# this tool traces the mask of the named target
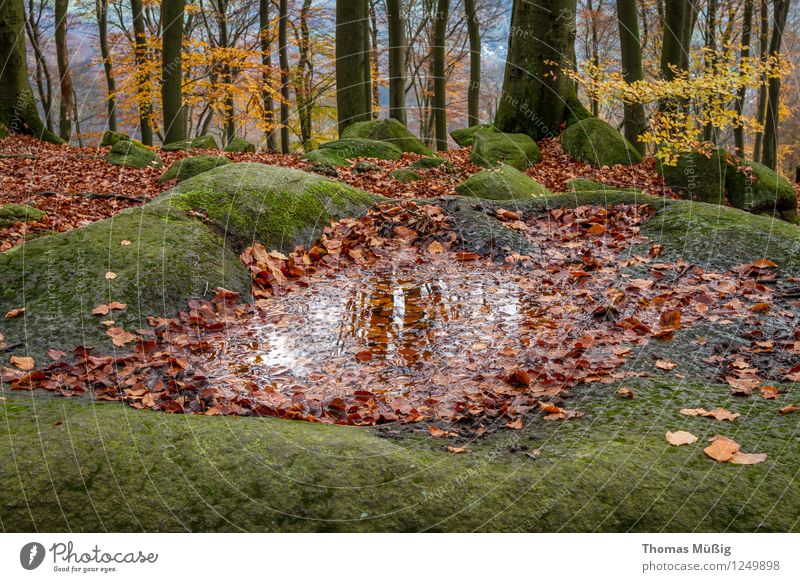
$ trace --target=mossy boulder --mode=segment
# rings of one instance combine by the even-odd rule
[[[159,177],[158,183],[162,184],[174,180],[180,182],[212,169],[216,167],[232,163],[228,158],[220,156],[193,156],[175,162]]]
[[[100,147],[109,147],[114,145],[118,142],[128,140],[130,139],[127,134],[108,130],[103,133],[99,146]]]
[[[363,158],[371,158],[389,160],[399,160],[402,156],[402,150],[390,143],[371,139],[353,138],[344,138],[339,140],[323,143],[316,149],[304,155],[304,160],[317,164],[327,164],[335,166],[347,166],[350,159]]]
[[[489,168],[504,164],[511,166],[519,170],[523,170],[541,161],[541,153],[537,144],[531,137],[524,134],[511,134],[483,129],[475,132],[473,136],[473,144],[471,152],[471,159],[475,164]]]
[[[11,204],[0,205],[0,228],[6,228],[18,222],[32,222],[40,220],[46,216],[45,212],[25,204],[9,203]]]
[[[615,187],[584,178],[577,178],[572,180],[571,180],[566,183],[567,191],[574,192],[602,191],[603,190],[621,190]]]
[[[766,166],[756,162],[744,162],[745,170],[730,167],[727,172],[726,180],[728,199],[734,207],[754,213],[778,218],[796,224],[798,220],[797,213],[797,194],[791,184],[784,178]]]
[[[561,138],[562,147],[567,154],[576,160],[591,164],[596,167],[610,166],[619,164],[629,165],[641,162],[643,157],[635,148],[622,134],[607,123],[595,117],[591,117],[576,122],[571,125],[562,133]]]
[[[368,173],[378,171],[382,169],[379,165],[365,160],[361,160],[356,163],[353,167],[353,171],[357,174],[364,173]]]
[[[468,147],[473,145],[474,135],[477,131],[484,130],[492,132],[500,132],[492,124],[477,124],[466,128],[459,129],[451,131],[450,135],[457,145],[461,147]]]
[[[206,149],[219,150],[219,145],[213,135],[205,134],[194,138],[162,145],[161,148],[164,151],[184,151],[192,149]]]
[[[156,153],[144,146],[134,141],[128,140],[122,140],[114,144],[106,158],[106,162],[116,165],[141,169],[149,167],[161,167],[163,164],[160,158]]]
[[[717,149],[708,153],[699,151],[687,152],[680,155],[674,165],[658,163],[658,171],[663,177],[666,185],[683,198],[703,202],[715,204],[723,204],[725,197],[726,174],[728,170],[727,154],[724,149]]]
[[[402,152],[416,153],[425,156],[434,156],[433,151],[424,144],[421,140],[416,137],[399,121],[393,118],[389,118],[382,120],[357,122],[347,127],[340,137],[345,138],[359,138],[387,142],[395,146]]]
[[[456,191],[459,195],[491,200],[524,200],[552,194],[547,188],[529,177],[524,173],[511,166],[503,164],[499,167],[482,171],[473,175],[456,187]]]
[[[225,147],[224,151],[228,152],[241,153],[255,153],[256,149],[256,145],[242,138],[237,138],[232,139]]]
[[[429,157],[422,157],[412,163],[409,167],[412,169],[422,170],[431,169],[442,168],[446,170],[451,170],[453,166],[452,162],[444,158],[433,156],[435,157]]]
[[[411,183],[423,179],[422,175],[412,169],[405,168],[401,168],[393,171],[389,173],[390,177],[404,184]]]

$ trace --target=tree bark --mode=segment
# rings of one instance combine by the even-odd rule
[[[502,90],[494,125],[503,132],[525,133],[536,139],[558,135],[562,123],[590,116],[577,99],[577,85],[562,70],[574,66],[574,53],[576,0],[557,0],[547,3],[515,0],[513,4],[508,53]]]
[[[3,60],[3,66],[0,66],[0,132],[9,131],[26,134],[55,143],[61,143],[60,139],[45,127],[38,113],[33,93],[28,76],[26,57],[24,28],[25,18],[23,0],[5,0],[0,3],[0,54]]]
[[[370,86],[371,110],[374,118],[377,118],[380,111],[379,74],[378,65],[378,39],[377,16],[375,8],[375,0],[369,0],[370,32]]]
[[[288,154],[290,150],[290,139],[289,124],[290,120],[289,105],[289,70],[288,47],[288,35],[287,31],[288,23],[288,4],[287,0],[280,0],[279,9],[279,52],[281,87],[281,93],[282,101],[280,106],[281,128],[281,153]]]
[[[99,38],[100,47],[107,89],[108,128],[112,131],[117,131],[115,84],[109,47],[108,43],[107,26],[108,0],[97,0],[96,5],[96,16],[98,24]]]
[[[470,59],[468,97],[468,126],[472,126],[480,123],[479,114],[479,108],[481,77],[481,45],[480,24],[478,18],[476,6],[476,0],[464,0],[465,15],[467,20],[467,29],[469,41]]]
[[[446,51],[445,43],[446,29],[449,12],[449,0],[438,0],[433,25],[434,29],[432,52],[432,69],[434,80],[434,94],[433,105],[435,113],[435,135],[436,147],[438,151],[447,151],[447,102],[445,69]]]
[[[768,83],[762,156],[761,163],[776,171],[778,166],[778,148],[779,140],[778,129],[779,121],[780,87],[781,81],[779,76],[774,76],[769,79]],[[774,0],[774,24],[770,46],[770,56],[776,56],[780,54],[782,41],[789,8],[790,0]]]
[[[52,115],[53,92],[52,85],[52,80],[49,67],[44,53],[42,49],[41,36],[41,30],[39,26],[39,21],[41,17],[41,11],[38,18],[34,14],[35,9],[33,0],[30,0],[28,7],[28,13],[26,23],[26,29],[34,54],[36,65],[36,82],[42,107],[44,111],[45,123],[48,130],[52,132],[53,128]]]
[[[234,81],[231,66],[227,60],[222,67],[222,80],[225,88],[224,109],[224,120],[225,144],[230,143],[236,136],[235,111],[235,104],[232,86]],[[230,43],[228,27],[228,0],[215,0],[214,5],[216,19],[219,32],[219,44],[220,48],[227,49],[231,48]]]
[[[742,65],[750,58],[750,52],[751,32],[753,16],[753,0],[745,0],[744,6],[740,61]],[[745,158],[745,135],[743,126],[739,125],[734,128],[735,155]],[[746,97],[746,87],[742,86],[738,92],[735,104],[735,110],[737,115],[741,116],[743,111],[744,104]]]
[[[406,125],[405,87],[406,79],[406,58],[407,46],[405,26],[406,26],[402,0],[387,0],[387,14],[389,34],[389,116],[398,120]]]
[[[259,35],[262,67],[262,82],[264,88],[262,92],[262,102],[264,122],[268,127],[266,134],[268,151],[273,152],[277,151],[277,133],[274,128],[274,102],[271,89],[272,83],[272,25],[270,15],[270,0],[259,0]]]
[[[164,131],[164,143],[171,143],[186,140],[186,133],[185,111],[182,100],[182,53],[185,0],[162,0],[162,100]]]
[[[761,0],[760,11],[760,37],[759,41],[760,49],[759,55],[762,62],[766,61],[768,55],[769,45],[769,18],[767,0]],[[763,126],[765,120],[767,93],[767,79],[765,78],[759,89],[756,118],[757,122]],[[760,162],[761,158],[763,141],[763,129],[756,132],[754,138],[754,142],[753,161]]]
[[[61,138],[68,144],[72,130],[73,110],[73,93],[69,61],[69,56],[67,44],[67,12],[69,0],[55,0],[55,39],[60,85],[59,132]]]
[[[631,84],[643,80],[642,52],[639,36],[638,18],[636,8],[636,0],[617,0],[617,11],[623,71],[623,77],[626,83]],[[624,135],[636,148],[640,153],[644,154],[646,150],[646,145],[639,139],[645,128],[645,109],[643,103],[625,103],[624,108]]]
[[[364,51],[368,41],[368,13],[367,0],[336,0],[336,72],[338,128],[340,135],[350,124],[371,119],[369,92],[369,83],[364,81],[369,78],[369,53]]]
[[[311,80],[310,76],[311,66],[309,50],[310,44],[310,31],[308,21],[309,14],[311,7],[311,0],[304,0],[300,10],[299,21],[300,35],[298,41],[298,54],[297,71],[295,75],[295,93],[300,131],[300,138],[304,151],[309,151],[312,138],[312,116],[313,106],[311,92]]]
[[[149,97],[149,80],[145,76],[145,70],[147,58],[147,44],[145,24],[145,18],[142,0],[131,0],[132,21],[135,41],[134,53],[136,65],[137,89],[138,94],[137,98],[141,139],[142,143],[149,146],[153,146],[153,133],[151,124],[152,108]]]

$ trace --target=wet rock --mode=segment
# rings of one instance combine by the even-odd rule
[[[591,117],[577,122],[569,126],[561,135],[561,141],[564,151],[574,159],[591,164],[597,167],[610,166],[618,164],[629,165],[638,163],[642,161],[642,156],[622,134],[607,123],[597,118]]]

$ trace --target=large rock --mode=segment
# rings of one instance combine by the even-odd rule
[[[181,182],[187,179],[220,166],[232,163],[228,158],[220,156],[193,156],[175,162],[159,177],[158,183],[162,184],[174,180]]]
[[[106,158],[106,162],[116,165],[141,169],[149,167],[160,167],[163,165],[161,159],[156,153],[144,146],[134,141],[128,140],[121,140],[114,144]]]
[[[227,152],[242,153],[255,153],[257,147],[252,143],[242,138],[234,138],[229,142],[223,150]]]
[[[465,181],[456,187],[456,192],[463,196],[492,200],[524,200],[552,194],[547,188],[513,167],[504,164],[496,168],[482,171],[471,176]]]
[[[495,167],[502,163],[512,166],[519,170],[523,170],[541,160],[541,154],[538,146],[532,138],[524,134],[508,134],[485,129],[474,132],[471,159],[475,164],[485,167]]]
[[[164,151],[183,151],[193,149],[205,149],[218,150],[219,146],[214,136],[209,134],[205,134],[195,138],[167,144],[163,144],[160,148]]]
[[[643,157],[628,140],[618,131],[605,122],[597,118],[592,117],[578,121],[567,128],[561,135],[561,141],[564,151],[574,159],[591,164],[596,167],[609,166],[620,164],[629,165],[641,162]]]
[[[411,183],[423,179],[423,176],[416,171],[412,169],[408,168],[400,168],[389,173],[389,177],[390,177],[404,184]]]
[[[127,134],[108,130],[103,133],[99,146],[100,147],[107,147],[112,146],[121,141],[129,140],[130,138]]]
[[[18,222],[32,222],[40,220],[46,216],[45,212],[25,204],[9,203],[11,204],[0,205],[0,228],[6,228]]]
[[[336,166],[347,166],[349,160],[359,158],[372,158],[388,160],[396,160],[402,158],[402,151],[393,144],[377,140],[357,138],[344,138],[339,140],[323,143],[316,149],[304,155],[304,159],[315,164],[324,164]]]
[[[110,350],[111,345],[99,318],[90,314],[95,305],[116,301],[128,304],[127,310],[113,312],[108,316],[130,332],[145,326],[146,316],[172,316],[185,307],[187,298],[211,297],[217,286],[240,292],[243,300],[250,299],[250,274],[237,258],[242,249],[258,240],[269,248],[287,251],[317,239],[330,220],[361,214],[374,202],[371,194],[299,170],[249,163],[225,165],[191,178],[145,206],[129,209],[113,217],[68,232],[40,238],[0,254],[0,313],[25,306],[23,316],[0,321],[0,330],[9,344],[22,343],[20,350],[43,362],[47,348],[69,349],[79,344]],[[107,279],[107,271],[116,275]]]
[[[500,132],[493,125],[487,124],[478,124],[465,128],[453,130],[450,134],[453,140],[461,147],[467,147],[472,146],[474,139],[474,135],[477,131],[484,130],[492,132]]]
[[[399,120],[388,118],[383,120],[358,122],[351,125],[341,134],[341,138],[360,138],[388,142],[405,152],[416,153],[425,156],[434,156],[433,151],[414,135]]]
[[[432,157],[428,157],[426,156],[414,161],[409,167],[413,169],[422,170],[429,169],[442,168],[448,171],[453,169],[453,163],[444,158],[436,156]]]
[[[797,195],[791,184],[784,178],[766,166],[756,162],[744,162],[745,170],[730,167],[727,172],[726,181],[729,202],[735,207],[752,213],[773,216],[792,223],[798,223],[797,210]]]
[[[728,166],[725,149],[718,149],[707,154],[703,152],[688,152],[680,155],[674,166],[663,163],[658,163],[658,170],[667,185],[683,198],[707,203],[720,204],[724,203],[726,176]]]

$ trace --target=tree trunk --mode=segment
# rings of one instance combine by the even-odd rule
[[[446,29],[449,12],[449,0],[438,0],[436,12],[434,16],[433,30],[432,63],[434,82],[434,94],[433,105],[435,112],[435,133],[436,147],[438,151],[447,151],[447,108],[446,77],[445,72],[446,62]]]
[[[28,76],[25,45],[24,27],[25,19],[23,0],[2,0],[0,4],[0,53],[4,62],[0,69],[0,132],[9,131],[28,134],[55,143],[61,143],[60,139],[45,127],[40,118]]]
[[[147,44],[144,13],[142,0],[131,0],[132,21],[135,39],[135,59],[137,70],[137,88],[138,94],[137,98],[139,115],[141,140],[144,145],[153,146],[153,133],[151,124],[152,112],[152,107],[149,96],[149,88],[150,80],[146,78],[144,74],[147,58]]]
[[[768,55],[769,45],[769,18],[767,0],[761,0],[760,13],[760,50],[759,55],[762,62],[765,62]],[[767,81],[765,77],[759,89],[759,93],[757,105],[756,121],[763,126],[765,120],[767,93]],[[761,160],[763,137],[763,129],[756,132],[754,138],[754,142],[753,161],[760,162]]]
[[[232,141],[236,136],[235,111],[235,105],[234,96],[232,88],[234,80],[231,66],[226,59],[222,67],[222,81],[225,88],[224,109],[224,120],[225,142],[226,145]],[[219,47],[226,50],[231,48],[229,39],[227,10],[228,6],[227,0],[216,0],[215,5],[216,16],[219,33]]]
[[[705,44],[707,51],[716,51],[716,45],[717,9],[717,0],[708,0],[707,4],[706,25],[706,40]],[[704,127],[703,140],[707,142],[716,143],[717,141],[715,129],[710,122]],[[705,64],[706,68],[713,68],[715,64],[715,59],[712,52],[706,52],[705,59]]]
[[[367,0],[336,0],[336,73],[338,129],[340,134],[352,123],[371,120],[369,92],[369,84],[365,82],[369,74],[369,53],[364,50],[368,42],[368,13]]]
[[[55,0],[55,40],[57,56],[57,61],[60,80],[59,136],[68,144],[72,130],[73,106],[73,93],[69,62],[69,56],[67,44],[67,12],[69,0]]]
[[[465,15],[467,20],[467,29],[469,41],[470,59],[468,98],[468,126],[472,126],[480,123],[479,114],[479,107],[481,76],[481,44],[480,25],[478,19],[476,5],[476,0],[464,0]]]
[[[642,52],[639,37],[638,19],[636,8],[636,0],[617,0],[617,11],[623,71],[623,77],[626,83],[632,84],[643,79]],[[640,153],[644,154],[646,150],[646,144],[640,141],[640,137],[645,128],[645,109],[642,103],[625,103],[624,108],[624,135],[636,148]]]
[[[761,163],[776,171],[778,167],[778,146],[779,140],[778,129],[779,121],[780,87],[781,82],[779,75],[769,78],[768,84],[762,157]],[[779,56],[789,7],[790,0],[774,0],[774,24],[770,46],[770,56]]]
[[[387,14],[389,34],[389,116],[398,120],[406,125],[405,92],[406,75],[405,73],[406,65],[405,61],[406,57],[407,45],[405,27],[406,26],[402,0],[387,0]]]
[[[270,14],[270,0],[259,0],[259,34],[262,65],[264,68],[262,72],[262,81],[264,88],[262,95],[264,121],[268,128],[266,134],[268,151],[273,152],[277,151],[277,133],[274,128],[274,103],[271,90],[272,82],[272,34]]]
[[[688,1],[684,0],[665,0],[662,48],[661,59],[661,74],[664,79],[671,81],[676,77],[676,70],[686,70],[683,66],[685,47],[684,43],[685,19],[690,18]]]
[[[547,3],[514,0],[512,12],[511,29],[514,33],[509,35],[509,45],[502,92],[494,124],[502,131],[513,133],[525,133],[536,139],[557,135],[563,122],[589,116],[588,112],[578,103],[575,83],[561,70],[574,66],[574,53],[576,0],[557,0]]]
[[[37,87],[44,112],[45,124],[48,130],[52,132],[53,128],[52,115],[52,107],[53,97],[52,80],[49,67],[46,58],[42,49],[41,36],[41,31],[39,25],[39,18],[35,17],[33,0],[31,0],[28,7],[29,11],[26,22],[26,28],[30,42],[34,52],[34,56],[36,64],[36,75]]]
[[[101,55],[103,59],[103,65],[107,88],[107,96],[108,128],[112,131],[117,131],[116,107],[115,104],[116,99],[115,94],[116,89],[113,74],[111,58],[108,44],[107,27],[108,0],[97,0],[96,7],[96,15],[98,26]]]
[[[182,100],[182,53],[185,0],[162,0],[162,100],[164,131],[164,143],[171,143],[186,140],[186,130],[185,111]]]
[[[742,65],[749,59],[750,55],[751,32],[753,15],[753,0],[745,0],[744,7],[740,60]],[[745,158],[745,140],[744,127],[738,124],[734,129],[735,155]],[[738,92],[735,104],[735,110],[738,116],[742,115],[746,94],[746,87],[742,86]]]
[[[298,40],[298,57],[295,87],[295,93],[300,131],[300,138],[304,151],[309,152],[312,135],[312,116],[313,106],[311,93],[310,62],[309,48],[310,44],[310,31],[308,21],[309,12],[311,8],[311,0],[304,0],[299,16],[300,26],[300,36]]]
[[[281,128],[281,153],[288,154],[290,150],[290,140],[289,123],[290,119],[289,106],[289,70],[288,47],[288,35],[287,31],[288,23],[288,4],[287,0],[280,0],[279,9],[279,51],[281,86],[281,93],[282,101],[280,106]]]
[[[380,110],[380,101],[378,59],[378,39],[377,16],[375,8],[375,0],[369,0],[370,30],[371,43],[370,52],[370,76],[371,108],[374,118],[378,117]]]
[[[366,65],[363,70],[364,74],[362,82],[365,89],[365,108],[369,113],[369,118],[373,119],[372,77],[372,48],[369,18],[367,17],[365,24],[365,29],[363,53],[365,54]],[[364,0],[367,5],[367,15],[369,11],[370,0]]]

